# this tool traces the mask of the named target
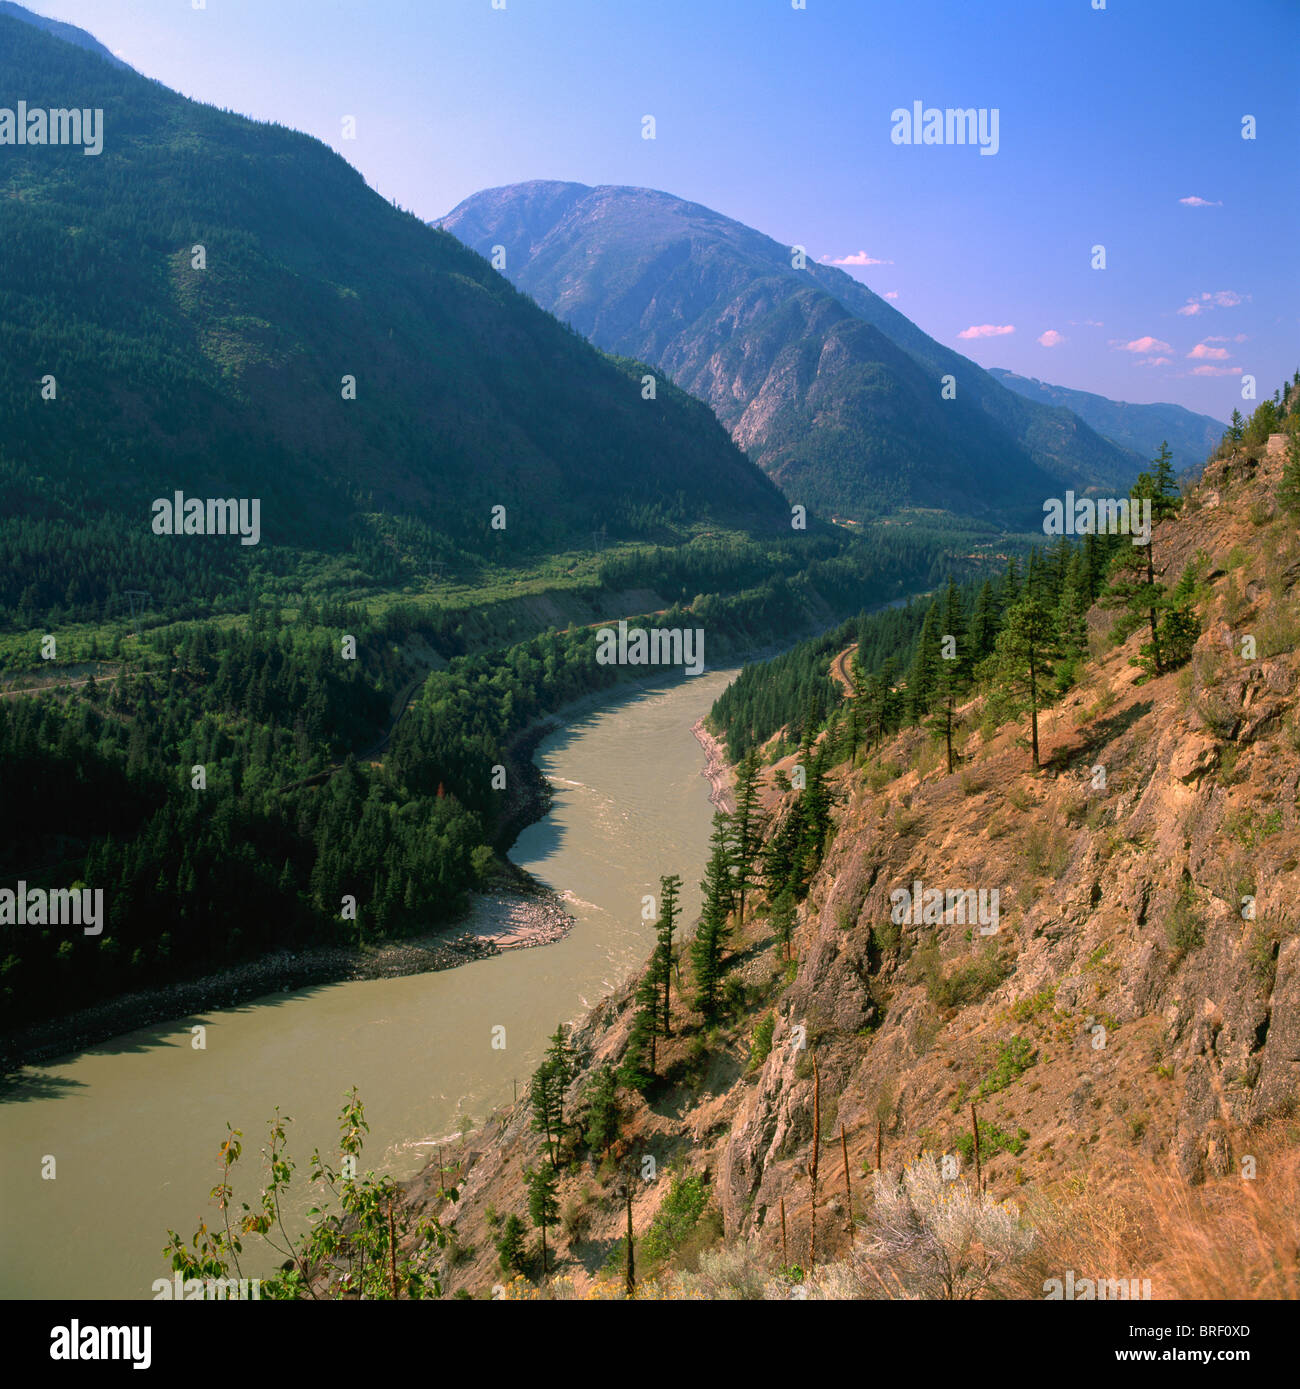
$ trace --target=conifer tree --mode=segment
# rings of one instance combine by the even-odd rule
[[[546,1237],[547,1229],[559,1220],[559,1207],[557,1195],[558,1173],[555,1167],[543,1163],[538,1169],[529,1168],[525,1170],[524,1179],[528,1191],[529,1211],[534,1227],[540,1230],[543,1276],[548,1272],[548,1262]]]
[[[704,897],[702,914],[691,952],[696,991],[695,1005],[709,1022],[717,1015],[719,990],[722,974],[731,874],[731,850],[726,816],[719,812],[715,814],[710,856],[701,886]]]
[[[587,1121],[586,1132],[588,1145],[592,1151],[606,1153],[619,1136],[620,1116],[617,1092],[617,1079],[613,1067],[607,1062],[596,1070],[586,1090],[587,1110]]]
[[[972,668],[979,665],[993,651],[998,625],[998,612],[992,582],[985,580],[977,596],[970,622],[970,644],[969,661]]]
[[[501,1233],[495,1244],[499,1258],[499,1266],[503,1272],[522,1272],[524,1259],[525,1225],[517,1214],[511,1213],[504,1222]]]
[[[789,959],[793,931],[796,914],[796,903],[792,892],[787,888],[778,895],[773,902],[771,912],[771,922],[775,935],[782,945],[784,958]]]
[[[655,959],[662,996],[662,1027],[664,1036],[671,1036],[671,1014],[670,1009],[671,979],[674,956],[673,936],[676,918],[680,911],[678,900],[681,884],[680,876],[675,874],[660,877],[660,911],[657,927],[657,943]]]
[[[651,965],[641,979],[634,995],[634,1000],[638,1007],[630,1030],[626,1054],[620,1074],[624,1084],[633,1089],[644,1090],[656,1076],[656,1043],[661,1027],[661,997],[657,975],[657,960],[652,960]]]
[[[764,829],[763,817],[759,800],[759,763],[756,749],[752,749],[738,767],[735,797],[736,807],[731,820],[734,849],[734,882],[738,892],[740,921],[744,922],[746,897],[749,889],[759,886],[758,852]]]
[[[1053,638],[1053,616],[1030,591],[1023,598],[1008,611],[995,648],[995,668],[997,681],[1010,697],[1014,707],[1027,708],[1030,714],[1033,764],[1036,770],[1039,766],[1038,712],[1047,681],[1052,678]]]

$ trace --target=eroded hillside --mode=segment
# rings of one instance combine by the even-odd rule
[[[1114,614],[1097,606],[1089,615],[1091,661],[1081,682],[1040,718],[1043,769],[1033,771],[1023,722],[992,727],[978,699],[962,708],[956,770],[947,775],[940,745],[916,728],[831,772],[835,827],[794,928],[788,962],[762,899],[731,936],[729,1015],[709,1030],[674,988],[672,1036],[659,1041],[659,1084],[643,1096],[620,1088],[621,1134],[604,1158],[576,1139],[559,1181],[560,1224],[551,1233],[557,1266],[579,1292],[616,1271],[626,1216],[617,1190],[624,1165],[635,1163],[633,1227],[641,1241],[668,1199],[674,1212],[707,1202],[700,1219],[659,1220],[652,1250],[676,1240],[678,1266],[712,1241],[743,1242],[772,1268],[809,1261],[814,1112],[819,1114],[816,1261],[845,1259],[869,1205],[878,1149],[888,1172],[928,1150],[972,1175],[972,1103],[979,1121],[982,1174],[989,1197],[1023,1204],[1118,1177],[1136,1163],[1167,1167],[1193,1186],[1242,1175],[1262,1123],[1290,1113],[1300,1086],[1300,937],[1293,895],[1300,855],[1300,723],[1295,712],[1300,626],[1300,537],[1274,500],[1284,461],[1278,437],[1257,462],[1240,452],[1211,465],[1179,515],[1155,529],[1155,556],[1169,584],[1194,565],[1201,636],[1183,669],[1148,679],[1132,663],[1142,632],[1116,647],[1107,638]],[[449,1285],[479,1295],[505,1280],[494,1245],[508,1213],[528,1214],[520,1173],[540,1160],[525,1098],[468,1141],[457,1202],[438,1201],[436,1167],[410,1193],[455,1232]],[[581,1121],[595,1068],[623,1059],[635,1010],[635,981],[597,1007],[570,1038],[578,1065],[567,1107]],[[897,922],[896,892],[922,888],[998,895],[997,928],[957,919]],[[764,770],[764,798],[778,821],[794,796],[774,781],[791,759]],[[644,1155],[654,1156],[655,1180],[640,1180]]]

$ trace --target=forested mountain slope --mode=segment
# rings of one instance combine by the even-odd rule
[[[0,237],[5,249],[0,295],[0,475],[5,551],[40,561],[1,570],[0,601],[13,605],[35,576],[34,607],[110,586],[156,588],[129,579],[127,556],[156,571],[162,554],[205,566],[250,560],[234,546],[162,543],[149,530],[156,497],[259,497],[262,546],[283,541],[324,551],[399,552],[417,566],[457,547],[484,555],[543,553],[604,529],[610,539],[720,523],[769,530],[789,526],[789,510],[769,480],[733,446],[707,410],[663,380],[653,401],[643,399],[642,366],[606,358],[540,310],[461,243],[384,201],[344,160],[314,138],[202,105],[19,18],[0,12],[0,89],[24,93],[29,108],[103,108],[103,152],[90,156],[80,145],[8,145],[0,170]],[[505,529],[491,529],[492,507],[504,507]]]

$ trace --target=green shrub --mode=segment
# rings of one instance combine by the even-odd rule
[[[978,1093],[980,1100],[1008,1087],[1038,1061],[1038,1054],[1028,1041],[1014,1035],[1010,1041],[999,1046],[996,1063],[992,1071],[980,1084]]]
[[[641,1242],[641,1249],[646,1258],[656,1262],[667,1259],[680,1245],[696,1224],[707,1205],[708,1194],[702,1175],[675,1175],[669,1189]]]
[[[751,1041],[748,1069],[753,1072],[764,1063],[771,1051],[775,1022],[775,1015],[769,1012],[759,1022],[754,1029]]]
[[[1026,1129],[1018,1128],[1014,1134],[1010,1134],[981,1118],[978,1122],[981,1160],[986,1161],[997,1152],[1006,1151],[1018,1156],[1023,1152],[1030,1135]],[[973,1137],[969,1129],[963,1129],[953,1141],[953,1145],[965,1163],[973,1158]]]

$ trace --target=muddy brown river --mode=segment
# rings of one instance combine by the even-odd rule
[[[206,1195],[220,1176],[216,1155],[227,1121],[244,1132],[244,1156],[235,1171],[236,1200],[258,1205],[265,1124],[277,1107],[291,1118],[288,1149],[300,1166],[288,1212],[292,1229],[319,1198],[305,1179],[312,1149],[335,1153],[336,1115],[347,1088],[357,1085],[371,1126],[362,1166],[408,1178],[448,1136],[524,1089],[556,1024],[574,1020],[645,960],[653,944],[653,924],[641,920],[641,900],[668,871],[683,876],[684,921],[694,921],[712,813],[701,748],[690,731],[736,672],[720,670],[673,685],[629,691],[578,717],[542,742],[535,759],[557,792],[549,816],[522,832],[510,856],[560,893],[577,926],[557,944],[517,951],[440,973],[307,988],[133,1032],[75,1056],[25,1070],[0,1107],[0,1296],[152,1297],[152,1281],[170,1272],[161,1252],[170,1227],[189,1240],[201,1220],[219,1217]],[[279,1256],[256,1256],[251,1238],[242,1261],[246,1277],[270,1273]],[[193,1049],[191,1027],[206,1026],[206,1048]],[[505,1047],[493,1048],[495,1028],[505,1028]],[[42,1178],[47,1157],[54,1159],[54,1179]]]

